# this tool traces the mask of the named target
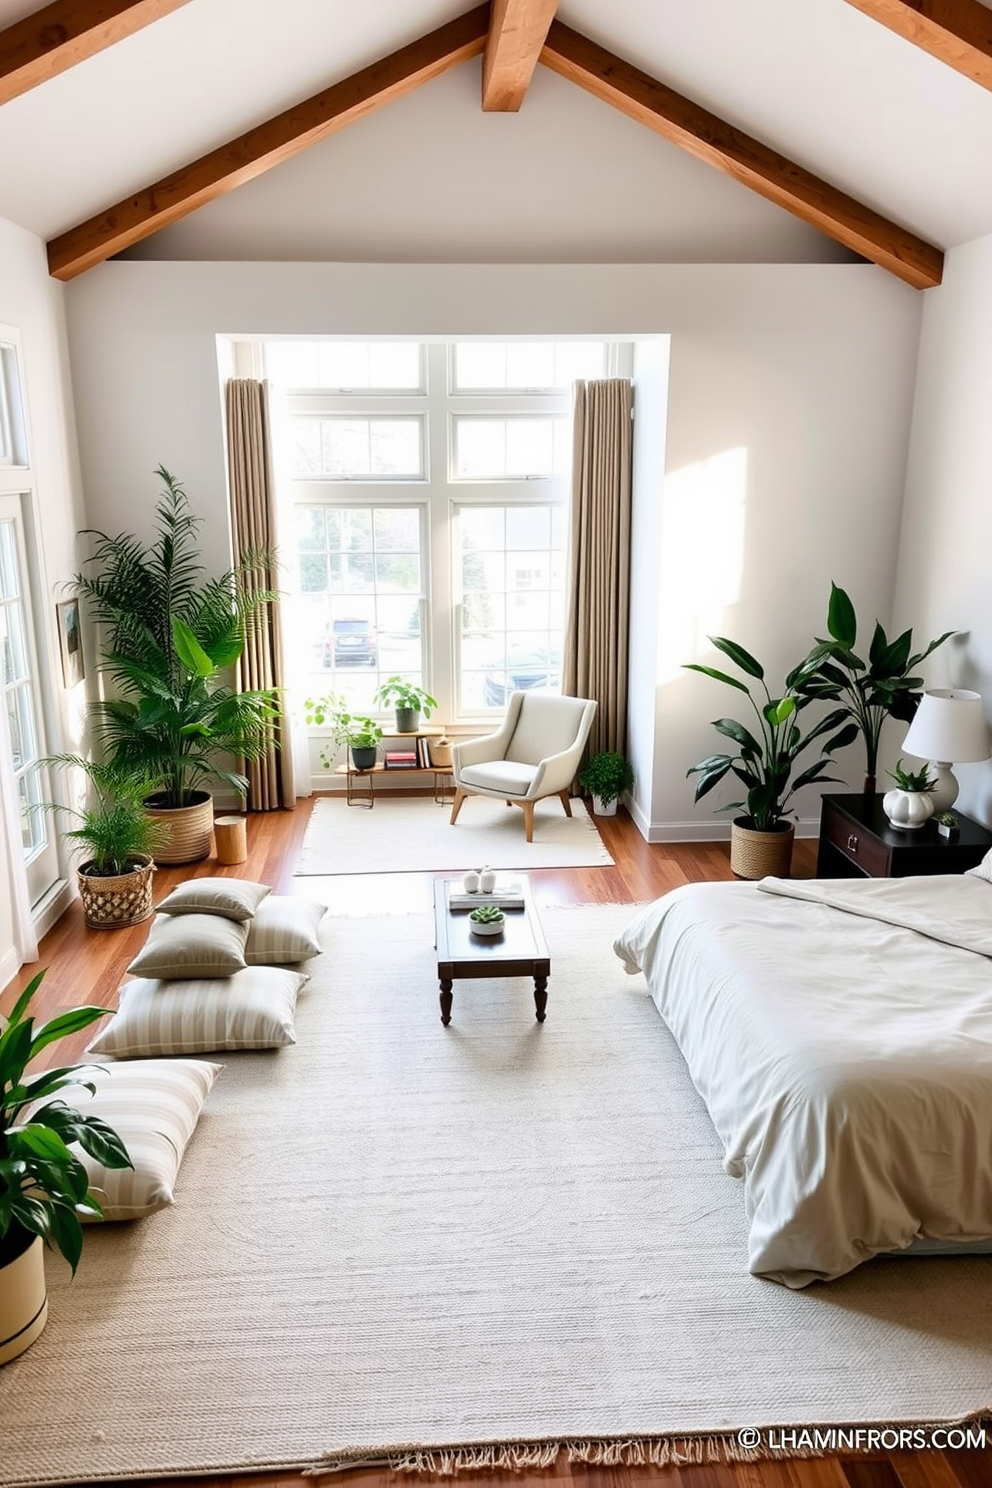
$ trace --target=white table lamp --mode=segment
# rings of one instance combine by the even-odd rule
[[[950,766],[954,763],[977,762],[990,757],[988,728],[980,695],[971,691],[956,689],[937,689],[924,693],[904,741],[904,749],[908,753],[931,762],[931,773],[936,775],[937,785],[931,796],[935,815],[950,808],[957,798],[959,786]]]

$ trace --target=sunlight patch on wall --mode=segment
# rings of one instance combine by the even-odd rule
[[[668,682],[680,675],[683,665],[713,652],[706,636],[726,631],[726,613],[740,598],[743,565],[747,476],[747,449],[740,445],[665,475],[661,536],[658,660],[658,682]]]

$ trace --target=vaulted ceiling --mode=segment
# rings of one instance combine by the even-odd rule
[[[835,257],[858,251],[920,288],[940,281],[941,250],[992,232],[992,13],[980,0],[612,0],[500,0],[470,10],[455,0],[57,0],[40,12],[30,0],[0,0],[0,212],[50,240],[52,272],[67,278],[133,243],[142,255],[219,257],[218,244],[244,231],[245,202],[285,224],[295,189],[308,256],[342,257],[363,245],[311,211],[323,176],[356,159],[379,200],[396,190],[396,162],[409,174],[408,130],[417,133],[431,191],[447,154],[455,168],[450,185],[471,211],[473,157],[499,210],[492,215],[497,257],[517,256],[499,234],[500,219],[513,218],[515,182],[535,193],[544,163],[549,214],[561,175],[636,224],[634,258],[650,258],[655,231],[659,258],[731,256],[752,257],[746,222],[797,213],[799,230],[782,236],[778,257]],[[590,230],[588,242],[559,243],[549,227],[546,254],[571,258],[624,257],[623,234]],[[612,177],[628,173],[638,199],[663,198],[664,224],[616,197]],[[265,232],[249,256],[300,257],[299,244]],[[722,214],[730,229],[707,250],[705,222]],[[549,149],[556,109],[570,123]],[[831,240],[818,255],[816,229]],[[693,157],[674,165],[676,145]]]

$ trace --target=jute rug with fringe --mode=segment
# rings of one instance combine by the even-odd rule
[[[90,1233],[75,1282],[51,1262],[51,1321],[37,1344],[0,1373],[0,1480],[6,1487],[391,1460],[456,1467],[466,1461],[541,1461],[561,1442],[579,1456],[736,1454],[740,1427],[952,1420],[992,1403],[992,1271],[987,1260],[886,1261],[799,1294],[747,1275],[741,1187],[725,1174],[710,1122],[641,980],[625,976],[610,946],[631,910],[605,906],[543,912],[552,959],[547,1022],[537,1024],[528,980],[456,983],[451,1027],[440,1025],[429,917],[324,920],[327,948],[299,1002],[298,1045],[274,1054],[221,1055],[225,1065],[182,1165],[176,1206],[142,1222]]]
[[[485,864],[495,869],[531,869],[612,865],[613,861],[581,799],[572,801],[573,817],[566,817],[558,797],[536,802],[534,817],[534,841],[527,844],[521,810],[482,796],[468,798],[454,827],[450,823],[450,803],[442,807],[429,798],[376,799],[372,810],[347,805],[343,798],[322,797],[315,800],[296,872],[300,876],[400,872],[441,872],[477,868]]]

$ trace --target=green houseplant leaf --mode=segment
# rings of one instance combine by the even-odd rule
[[[44,1048],[87,1027],[110,1010],[98,1007],[78,1007],[57,1015],[36,1030],[28,1009],[43,980],[43,971],[33,978],[15,1003],[0,1042],[0,1257],[7,1259],[19,1254],[34,1235],[60,1251],[75,1272],[84,1245],[79,1215],[99,1217],[101,1211],[96,1197],[88,1191],[87,1172],[72,1147],[78,1145],[108,1169],[132,1166],[119,1135],[99,1118],[85,1115],[60,1100],[36,1105],[57,1090],[94,1087],[86,1078],[91,1066],[79,1065],[28,1075],[27,1066]]]

